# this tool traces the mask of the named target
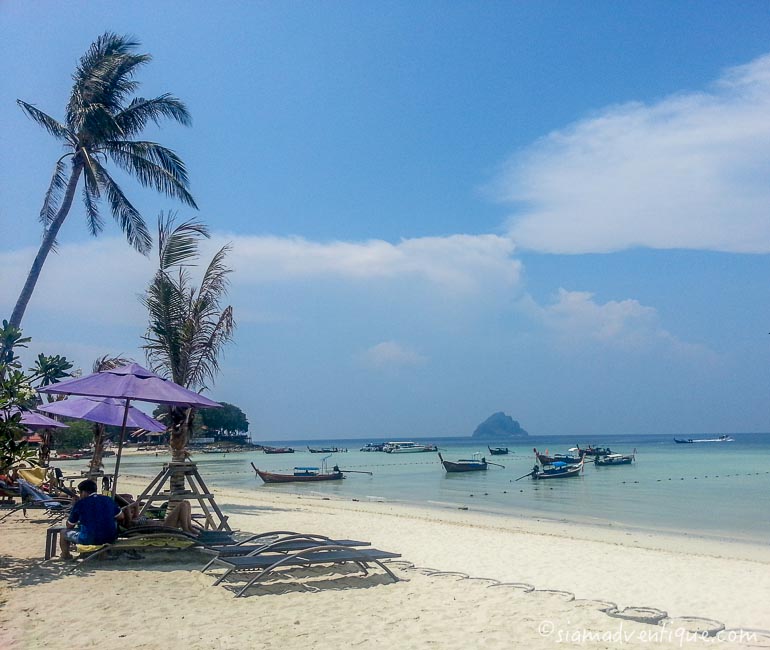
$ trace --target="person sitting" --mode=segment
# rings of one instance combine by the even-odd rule
[[[71,544],[94,545],[110,543],[117,538],[117,519],[122,512],[114,500],[97,492],[97,484],[92,480],[88,479],[81,482],[78,486],[79,498],[73,506],[66,523],[67,529],[60,537],[61,559],[71,559]]]

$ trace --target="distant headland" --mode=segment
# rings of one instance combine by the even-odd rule
[[[477,427],[472,435],[473,438],[491,440],[496,440],[517,437],[525,437],[529,435],[527,431],[523,429],[518,421],[514,420],[503,412],[497,412],[492,415],[483,422]]]

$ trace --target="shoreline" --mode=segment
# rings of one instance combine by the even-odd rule
[[[282,496],[289,498],[298,496],[343,504],[348,503],[385,503],[400,508],[452,514],[456,512],[470,513],[504,521],[518,522],[517,530],[526,530],[530,527],[542,528],[544,534],[552,533],[560,537],[559,528],[567,527],[574,532],[579,530],[581,539],[605,542],[608,537],[620,543],[631,537],[634,543],[653,550],[677,550],[683,542],[698,544],[700,552],[716,557],[723,557],[725,548],[731,549],[728,557],[739,559],[770,561],[770,548],[762,538],[738,535],[724,531],[719,532],[692,528],[677,530],[662,526],[634,525],[610,519],[591,518],[577,514],[571,514],[569,519],[563,515],[544,511],[537,511],[522,507],[517,512],[505,511],[493,505],[485,505],[482,500],[461,502],[411,501],[381,497],[358,497],[313,493],[311,488],[294,492],[271,492],[271,487],[259,485],[257,492],[232,485],[222,487],[208,479],[209,486],[216,492],[236,492],[247,498],[277,497]],[[120,478],[121,487],[125,481],[139,483],[150,480],[155,474],[131,474],[128,467]],[[170,451],[140,451],[124,450],[124,455],[156,457],[170,456]],[[644,542],[644,537],[658,543]],[[251,475],[251,469],[240,473]]]

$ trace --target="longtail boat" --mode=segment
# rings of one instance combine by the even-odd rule
[[[335,465],[331,472],[323,472],[319,467],[295,467],[293,474],[281,474],[268,472],[260,470],[252,463],[250,463],[258,476],[267,484],[295,482],[311,482],[335,480],[341,480],[345,478],[343,472]]]
[[[506,455],[510,452],[509,451],[508,447],[500,447],[492,448],[488,446],[489,453],[492,455]]]
[[[616,453],[607,455],[602,457],[597,457],[595,461],[595,466],[604,466],[625,465],[632,464],[635,460],[636,449],[635,448],[632,454],[620,454]]]
[[[543,465],[548,465],[557,462],[561,462],[572,465],[581,463],[584,455],[581,449],[578,456],[576,456],[565,454],[554,454],[553,456],[539,453],[537,449],[533,447],[533,450],[539,463]]]
[[[579,445],[574,449],[579,453],[588,457],[592,457],[596,458],[608,455],[613,453],[609,447],[605,448],[601,447],[597,447],[590,445],[585,449],[581,449]]]
[[[276,454],[295,453],[295,450],[293,448],[285,447],[271,447],[263,446],[263,452],[266,454]]]
[[[536,458],[538,462],[535,464],[530,472],[514,480],[517,481],[529,477],[536,480],[545,479],[565,478],[578,476],[582,472],[584,465],[584,461],[581,456],[580,462],[576,464],[571,464],[561,461],[555,461],[548,463],[542,463],[540,456],[535,449]]]
[[[461,459],[457,461],[448,461],[444,460],[440,452],[438,456],[447,473],[456,473],[476,471],[486,471],[489,465],[493,465],[499,467],[504,467],[495,463],[487,462],[485,458],[479,458],[480,454],[476,453],[472,459]]]
[[[579,475],[583,468],[583,461],[576,465],[569,464],[559,461],[557,461],[551,464],[543,466],[535,465],[530,475],[534,479],[538,480],[543,479],[549,479],[574,477]]]

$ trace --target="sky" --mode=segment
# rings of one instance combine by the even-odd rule
[[[514,2],[112,2],[0,1],[0,312],[9,316],[41,238],[38,215],[60,146],[22,113],[15,101],[21,98],[61,120],[78,59],[105,30],[135,36],[154,60],[139,73],[141,97],[171,92],[187,103],[194,124],[149,129],[146,136],[176,150],[188,166],[198,212],[115,174],[152,229],[161,210],[201,219],[213,230],[203,258],[231,242],[229,297],[238,327],[209,395],[245,410],[253,439],[463,437],[495,411],[505,411],[533,435],[575,435],[577,443],[598,435],[768,431],[770,374],[770,13],[765,2],[562,1]],[[156,259],[133,252],[113,221],[97,239],[86,228],[82,203],[75,203],[22,322],[33,353],[65,354],[87,373],[96,357],[120,353],[142,363],[147,316],[138,299],[152,277]]]

